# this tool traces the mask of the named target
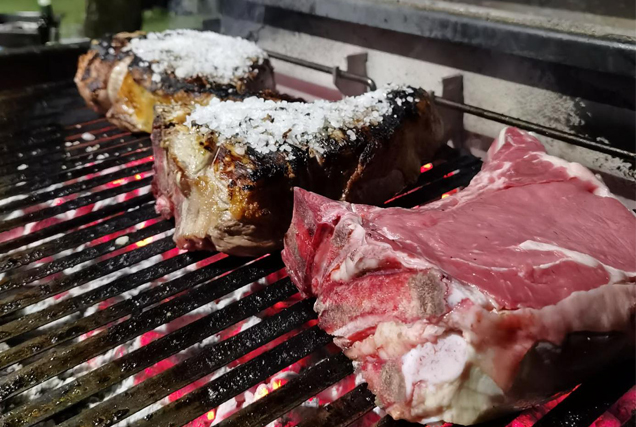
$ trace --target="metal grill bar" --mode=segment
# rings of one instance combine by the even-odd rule
[[[116,132],[118,133],[122,133],[122,130],[111,124],[107,122],[103,124],[101,122],[100,125],[102,126],[97,129],[90,130],[90,133],[94,134],[99,133],[105,134],[108,133],[112,133]],[[89,131],[83,128],[82,131],[71,135],[65,136],[66,141],[80,140],[85,132]],[[125,132],[124,135],[129,135],[131,132]]]
[[[107,155],[110,157],[116,157],[144,148],[150,147],[150,141],[147,137],[128,140],[103,149],[101,148],[95,151],[78,154],[74,156],[68,156],[64,155],[58,158],[44,159],[32,164],[30,173],[50,172],[54,173],[63,170],[71,169],[83,166],[85,161],[96,159],[98,155]],[[10,177],[16,175],[22,175],[22,171],[13,165],[0,167],[0,174],[4,177]]]
[[[331,341],[331,337],[317,327],[314,326],[244,364],[232,370],[206,385],[163,407],[146,418],[135,423],[133,427],[170,427],[184,424],[218,406],[230,398],[263,381],[285,367],[303,358],[327,344]]]
[[[31,282],[48,276],[110,252],[117,249],[115,242],[109,241],[86,249],[55,260],[38,267],[8,275],[4,280],[0,281],[0,292],[4,291],[25,285]],[[173,225],[167,221],[163,221],[148,227],[138,230],[127,235],[132,241],[137,241],[171,229]]]
[[[117,216],[90,227],[73,232],[58,239],[52,240],[32,248],[10,254],[0,258],[0,272],[4,272],[36,261],[67,249],[72,248],[93,240],[153,218],[157,216],[155,212],[154,205],[146,205],[126,215]]]
[[[32,128],[50,125],[51,122],[57,122],[63,125],[69,122],[85,121],[95,118],[96,113],[82,105],[82,101],[73,95],[74,101],[66,105],[60,105],[59,108],[35,114],[22,110],[26,114],[20,115],[20,109],[12,112],[14,114],[10,117],[0,117],[0,121],[5,127],[17,130],[28,130]],[[2,107],[6,111],[7,107]]]
[[[65,129],[69,130],[72,129],[79,129],[84,127],[93,125],[98,123],[102,123],[106,122],[109,123],[107,118],[105,117],[99,116],[99,117],[93,120],[82,122],[84,123],[78,123],[73,125],[65,126]]]
[[[590,425],[634,385],[634,379],[636,374],[633,360],[614,365],[608,370],[583,383],[558,405],[537,422],[533,427],[558,427],[567,424]]]
[[[12,153],[16,150],[35,148],[42,146],[52,145],[57,143],[60,148],[63,146],[63,132],[58,125],[53,124],[37,129],[31,129],[28,131],[12,132],[0,131],[0,141],[2,141],[0,148],[0,152],[5,153]]]
[[[272,286],[210,314],[109,363],[79,378],[72,383],[55,390],[46,396],[27,405],[36,410],[37,416],[27,420],[11,420],[11,414],[3,420],[5,426],[29,426],[50,416],[172,355],[177,353],[206,338],[248,317],[256,314],[278,301],[285,299],[297,292],[293,285]],[[140,397],[133,400],[127,398],[121,403],[125,406],[127,402],[146,401],[140,409],[158,399],[166,395],[183,387],[203,375],[196,361],[192,360],[187,365],[186,369],[172,375],[167,371],[143,382],[139,386],[144,392],[138,392]],[[122,408],[117,408],[114,421],[123,417]],[[81,390],[81,392],[70,395],[72,389]],[[206,352],[196,358],[205,360]],[[33,411],[27,410],[20,413],[29,413]],[[97,420],[105,419],[100,415]]]
[[[107,219],[109,216],[122,213],[132,209],[138,208],[143,205],[153,201],[153,194],[145,194],[117,204],[109,205],[81,216],[78,216],[60,223],[54,224],[42,229],[2,243],[0,243],[0,251],[5,253],[9,251],[26,245],[58,234],[67,232],[77,227],[88,224],[98,220]]]
[[[636,160],[636,153],[599,143],[580,136],[519,119],[490,111],[477,107],[452,101],[439,97],[435,96],[434,100],[436,104],[476,116],[529,131],[575,145],[628,160],[633,164]]]
[[[79,182],[63,187],[46,192],[38,193],[33,193],[25,198],[0,206],[0,214],[27,207],[34,204],[54,199],[58,197],[62,197],[88,190],[95,187],[105,184],[116,179],[128,177],[151,170],[153,165],[153,162],[147,162],[129,168],[121,169],[117,171]]]
[[[219,423],[217,427],[259,427],[268,424],[323,390],[349,375],[353,373],[353,367],[349,359],[342,352],[325,358],[310,367],[288,383]]]
[[[71,325],[64,325],[31,339],[8,350],[0,355],[0,362],[4,368],[22,360],[40,353],[45,350],[58,345],[82,334],[93,330],[117,319],[130,315],[148,305],[161,301],[160,294],[167,289],[164,286],[163,288],[151,291],[143,296],[138,296],[111,306],[106,309],[97,312],[89,316],[84,317]],[[54,319],[46,319],[46,323],[50,322]],[[8,330],[15,335],[15,330]],[[24,322],[17,326],[24,326]]]
[[[78,155],[73,153],[99,144],[101,148],[111,147],[121,143],[113,140],[125,137],[129,140],[135,139],[127,132],[123,134],[121,130],[117,129],[107,133],[93,141],[82,141],[83,144],[67,146],[72,141],[66,140],[60,135],[56,138],[50,138],[37,146],[26,148],[19,143],[14,146],[12,151],[4,155],[0,162],[0,166],[20,163],[31,164],[47,164],[54,160],[65,159],[71,158]]]
[[[37,361],[26,367],[10,374],[0,380],[0,401],[3,401],[75,366],[139,335],[171,321],[190,311],[277,270],[283,267],[279,257],[268,256],[214,281],[212,286],[202,286],[194,289],[184,295],[173,299],[159,306],[146,311],[110,328],[107,333],[95,335],[83,341],[72,346],[63,352],[42,360]],[[199,284],[196,279],[208,280],[203,270],[198,270],[175,281],[175,282],[187,280],[191,287]]]
[[[309,420],[303,422],[297,427],[326,427],[347,426],[361,417],[375,407],[374,398],[373,394],[368,389],[366,383],[362,383],[351,391],[334,402],[319,409],[319,413]]]
[[[4,325],[0,326],[0,335],[7,334],[8,338],[15,337],[68,315],[110,298],[117,296],[126,291],[199,261],[206,256],[198,254],[183,254],[115,281],[79,296],[60,302],[48,308],[17,319]],[[48,349],[127,315],[138,309],[142,304],[146,305],[158,302],[158,297],[148,298],[149,294],[143,297],[130,299],[104,309],[93,315],[84,317],[81,322],[70,325],[64,325],[11,348],[0,354],[0,366],[5,367],[37,354]],[[139,306],[135,303],[140,301]]]
[[[116,243],[109,241],[51,262],[39,267],[20,273],[0,282],[0,292],[21,287],[35,280],[40,279],[87,261],[91,260],[119,249]],[[0,313],[3,315],[34,302],[29,297],[35,295],[35,298],[41,298],[45,289],[51,290],[56,288],[54,280],[50,285],[43,285],[33,289],[24,291],[16,295],[0,300]],[[131,243],[136,242],[172,229],[172,222],[162,221],[126,235]],[[65,281],[80,274],[85,274],[93,267],[89,267],[67,277]]]
[[[64,423],[63,426],[90,426],[94,427],[109,426],[195,381],[207,375],[278,337],[299,327],[309,320],[316,317],[310,305],[305,302],[299,303],[222,342],[205,347],[196,355],[124,392]],[[237,322],[255,314],[273,304],[297,293],[295,286],[288,282],[274,284],[198,321],[199,328],[206,331],[200,339],[210,336],[231,325],[223,316],[224,310]],[[120,372],[125,371],[124,375],[131,375],[128,362],[122,362],[112,368],[118,377]],[[145,346],[149,347],[156,343],[159,348],[162,340],[177,339],[173,333]],[[157,355],[152,359],[159,360],[161,356]],[[134,366],[135,371],[139,370],[139,366]]]
[[[4,179],[0,183],[0,197],[8,197],[31,192],[62,182],[83,177],[90,174],[97,173],[104,170],[134,161],[148,157],[152,155],[151,149],[142,149],[130,154],[126,154],[116,158],[100,161],[93,165],[70,169],[66,171],[48,174],[43,177],[24,173]]]
[[[459,187],[463,187],[467,185],[478,170],[480,166],[476,165],[472,167],[463,169],[457,174],[441,180],[434,181],[415,190],[407,193],[388,202],[383,206],[388,207],[402,207],[409,208],[420,204],[424,204],[438,197],[447,192]]]
[[[134,181],[114,188],[104,190],[66,202],[60,205],[42,209],[16,218],[4,221],[0,223],[0,232],[7,231],[16,227],[48,218],[58,215],[62,213],[95,203],[127,192],[150,185],[152,180],[151,176],[143,179]]]

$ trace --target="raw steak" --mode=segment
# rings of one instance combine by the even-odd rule
[[[335,342],[353,359],[383,408],[394,417],[422,423],[439,420],[469,425],[504,412],[528,407],[576,384],[583,376],[628,352],[633,345],[636,304],[636,219],[587,168],[546,154],[540,142],[528,133],[508,127],[491,146],[482,170],[466,189],[454,196],[414,209],[386,209],[334,201],[296,188],[293,222],[287,234],[283,256],[291,278],[305,296],[316,296],[320,326],[335,337]]]

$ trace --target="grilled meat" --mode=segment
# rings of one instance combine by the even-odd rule
[[[151,132],[154,116],[153,107],[157,104],[173,104],[207,103],[211,98],[236,99],[264,90],[273,90],[275,86],[272,68],[265,52],[249,41],[213,33],[188,30],[175,30],[161,33],[120,33],[110,38],[94,41],[89,52],[80,57],[75,81],[81,95],[94,110],[107,116],[110,121],[120,127],[133,131]]]
[[[456,195],[415,209],[388,209],[335,202],[297,188],[292,224],[286,236],[283,258],[290,276],[303,295],[316,296],[320,324],[355,362],[382,407],[395,418],[424,423],[435,421],[470,424],[544,401],[556,393],[571,388],[589,374],[627,353],[633,355],[636,302],[636,219],[591,172],[579,165],[547,155],[539,140],[524,132],[508,127],[490,149],[486,163],[467,188]]]
[[[180,248],[207,248],[238,255],[254,256],[282,247],[282,239],[291,219],[293,186],[303,187],[335,199],[368,203],[381,203],[417,179],[422,162],[429,161],[441,144],[441,122],[427,94],[419,89],[393,87],[332,103],[324,101],[309,103],[279,102],[252,97],[240,102],[212,100],[208,106],[198,106],[191,112],[171,107],[161,108],[152,135],[155,158],[154,192],[158,200],[158,210],[166,217],[174,215],[176,222],[175,240]]]

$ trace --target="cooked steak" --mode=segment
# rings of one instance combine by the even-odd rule
[[[206,106],[197,106],[190,114],[181,108],[162,108],[152,135],[155,157],[155,175],[153,187],[159,211],[166,216],[174,215],[176,220],[175,239],[180,248],[208,248],[238,255],[259,255],[282,247],[282,238],[291,221],[293,187],[299,186],[336,199],[369,203],[382,202],[417,179],[422,162],[428,161],[440,145],[441,121],[424,90],[407,87],[392,87],[333,103],[324,101],[310,103],[267,100],[253,97],[240,102],[213,100]]]
[[[121,33],[112,37],[93,42],[89,52],[80,57],[75,80],[81,95],[95,111],[105,114],[112,123],[129,130],[151,132],[154,117],[153,108],[156,104],[172,104],[207,103],[211,97],[230,98],[240,98],[250,93],[275,89],[273,71],[265,52],[252,42],[211,32],[203,32],[191,30],[170,30],[160,33]]]
[[[423,423],[440,420],[469,425],[504,412],[529,407],[573,386],[587,374],[626,352],[632,354],[636,305],[636,219],[591,172],[579,165],[548,155],[538,140],[523,131],[508,127],[489,149],[487,161],[468,187],[456,195],[415,209],[381,208],[334,201],[296,188],[292,225],[286,235],[283,257],[292,280],[305,296],[315,296],[320,326],[335,337],[335,341],[355,363],[381,404],[393,418]]]

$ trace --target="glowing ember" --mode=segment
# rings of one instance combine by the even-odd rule
[[[444,199],[452,195],[453,194],[457,193],[460,190],[458,189],[454,189],[446,193],[445,193],[440,197],[443,199]]]
[[[262,385],[259,385],[254,396],[255,400],[257,400],[261,398],[266,396],[269,392],[268,386],[264,384],[260,384]]]
[[[275,380],[272,386],[273,390],[276,390],[282,386],[286,384],[287,381],[283,379],[278,379],[280,380]]]
[[[118,179],[111,182],[112,185],[120,185],[125,183],[126,181],[126,179],[122,178],[120,179]]]
[[[143,247],[149,244],[153,241],[154,237],[153,235],[153,237],[149,237],[138,242],[136,244],[137,247]]]
[[[433,168],[433,164],[431,163],[427,163],[421,167],[421,173],[423,173]]]
[[[206,415],[206,417],[208,421],[212,421],[214,420],[216,415],[216,411],[214,410],[210,410]]]

